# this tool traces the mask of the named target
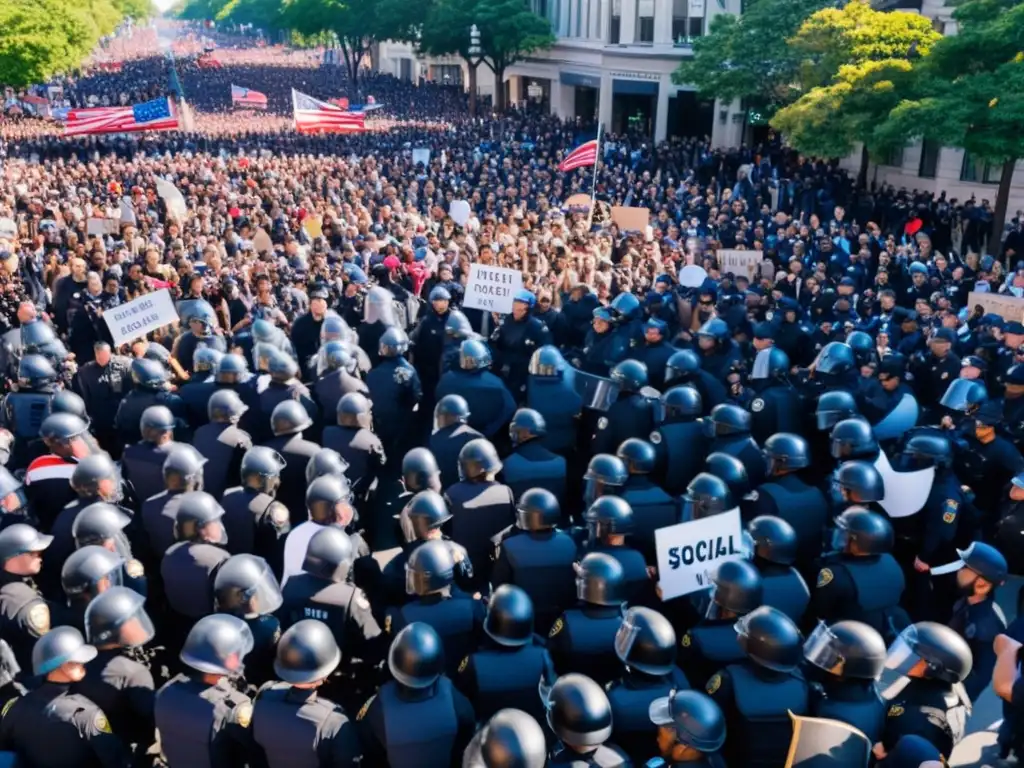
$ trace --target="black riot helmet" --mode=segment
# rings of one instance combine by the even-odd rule
[[[509,425],[509,435],[513,446],[516,447],[530,440],[542,437],[548,433],[544,417],[534,409],[528,408],[520,408],[515,413]]]
[[[630,475],[640,475],[649,474],[654,471],[657,457],[654,446],[650,442],[637,438],[629,438],[620,445],[616,453],[617,457],[623,461]]]
[[[224,354],[220,351],[201,344],[196,350],[193,356],[193,368],[196,373],[200,373],[211,372],[215,370],[217,365]]]
[[[811,665],[836,678],[843,680],[877,680],[884,670],[888,651],[883,638],[873,627],[858,621],[840,621],[830,625],[821,622],[804,643],[803,650],[804,659]]]
[[[583,557],[582,561],[576,566],[576,591],[578,600],[591,605],[618,606],[625,602],[625,572],[619,561],[610,555],[598,552],[591,552]]]
[[[556,346],[546,345],[533,352],[529,364],[528,372],[532,375],[544,378],[561,378],[568,366],[564,358]]]
[[[612,367],[609,378],[618,385],[621,393],[637,393],[648,384],[648,374],[646,364],[633,359],[626,359]]]
[[[599,746],[610,738],[612,731],[612,709],[604,690],[590,678],[575,672],[559,677],[549,691],[546,700],[548,725],[554,733],[564,744],[578,748]]]
[[[274,494],[279,486],[281,473],[286,465],[285,459],[278,453],[270,448],[262,446],[254,446],[246,451],[242,458],[240,475],[242,487],[259,493]]]
[[[609,306],[617,322],[622,323],[638,318],[642,313],[642,306],[638,298],[633,294],[629,292],[620,292],[612,301]]]
[[[666,421],[692,421],[701,416],[703,412],[703,405],[701,395],[696,388],[686,385],[673,387],[663,394],[661,399]]]
[[[54,383],[59,375],[47,358],[38,354],[26,354],[20,360],[17,373],[19,387],[25,389],[41,389]]]
[[[768,474],[774,475],[797,470],[811,466],[810,451],[806,440],[800,435],[789,433],[776,433],[766,440],[763,449],[763,454],[766,461]]]
[[[830,437],[830,449],[832,457],[838,460],[859,459],[857,458],[872,460],[877,456],[879,448],[870,425],[864,419],[857,417],[841,420],[833,427]]]
[[[588,508],[584,516],[594,540],[600,539],[607,535],[625,535],[631,533],[635,526],[633,511],[628,502],[618,496],[602,496],[594,501]]]
[[[176,425],[176,420],[170,409],[161,405],[154,405],[145,409],[140,419],[140,432],[144,442],[156,444],[162,437],[173,433]]]
[[[557,498],[551,491],[541,488],[533,488],[524,492],[516,503],[517,515],[517,527],[523,530],[537,532],[550,530],[556,527],[561,520],[561,514],[560,505]]]
[[[132,361],[130,368],[133,382],[137,389],[154,391],[163,389],[170,376],[166,369],[160,362],[146,358],[137,358]]]
[[[238,393],[230,389],[220,389],[212,394],[207,403],[207,410],[209,421],[215,423],[233,424],[238,422],[241,417],[248,409]]]
[[[737,457],[720,451],[709,454],[706,459],[706,472],[724,481],[732,495],[733,500],[742,498],[751,490],[749,478],[745,465]]]
[[[107,485],[109,489],[109,500],[113,501],[118,499],[120,495],[120,481],[117,468],[107,453],[97,453],[86,456],[79,461],[72,473],[70,484],[80,498],[89,498],[108,495],[103,486]]]
[[[684,506],[683,514],[684,520],[693,520],[700,519],[731,510],[736,507],[732,492],[726,482],[718,476],[705,472],[701,472],[689,483],[682,498]]]
[[[336,583],[345,582],[355,558],[355,549],[347,533],[335,526],[325,526],[315,533],[309,541],[302,566],[303,571],[313,576]]]
[[[313,424],[312,419],[301,403],[291,398],[278,403],[274,408],[271,417],[271,427],[274,437],[299,433]]]
[[[56,414],[60,413],[69,414],[76,416],[84,421],[88,419],[86,403],[77,393],[64,389],[55,393],[51,402],[51,413]]]
[[[982,381],[957,378],[950,383],[940,401],[940,405],[953,411],[965,414],[972,414],[983,404],[988,401],[988,392]]]
[[[922,469],[930,467],[947,468],[951,466],[953,458],[952,449],[949,441],[946,437],[936,434],[918,434],[909,439],[903,449],[901,457],[901,469]]]
[[[857,365],[862,366],[870,364],[877,355],[874,340],[869,334],[862,331],[855,331],[847,335],[846,340],[846,344],[851,348]]]
[[[444,540],[436,539],[423,542],[410,554],[406,566],[406,591],[409,595],[424,596],[442,591],[453,584],[455,563],[450,545]]]
[[[491,352],[484,342],[476,339],[467,339],[462,342],[460,347],[459,362],[460,368],[467,371],[478,370],[484,370],[490,367],[492,360]]]
[[[353,510],[348,506],[351,502],[351,489],[347,481],[343,476],[325,475],[314,480],[307,488],[305,500],[310,520],[322,525],[345,524],[349,522]]]
[[[740,647],[748,657],[757,664],[768,669],[781,672],[791,672],[798,666],[802,658],[803,646],[803,639],[795,623],[784,613],[770,606],[761,606],[739,618],[735,626]]]
[[[885,554],[891,552],[895,541],[895,535],[891,524],[885,516],[857,506],[847,509],[834,519],[836,529],[833,542],[835,549],[852,553],[852,547],[856,548],[856,554],[865,556]]]
[[[660,613],[647,607],[632,607],[626,613],[616,634],[614,645],[616,654],[622,663],[631,669],[652,676],[662,676],[670,674],[675,664],[676,656],[676,635],[671,623]]]
[[[788,355],[781,349],[774,345],[759,352],[756,357],[751,373],[751,380],[763,380],[768,379],[781,380],[787,377],[791,367]]]
[[[277,580],[270,567],[264,559],[251,554],[234,554],[219,567],[214,582],[215,609],[219,612],[230,613],[243,618],[249,618],[273,614],[283,603],[282,593]]]
[[[362,393],[354,392],[344,395],[339,401],[337,407],[337,418],[339,426],[355,428],[370,429],[372,425],[372,404]]]
[[[969,675],[973,665],[973,655],[967,642],[959,633],[947,626],[934,622],[919,622],[906,628],[889,647],[885,667],[905,676],[922,661],[926,664],[919,677],[951,683],[960,683]]]
[[[855,369],[857,363],[853,350],[847,343],[832,341],[825,345],[819,353],[814,362],[815,375],[822,374],[837,377]]]
[[[381,358],[393,358],[405,355],[409,347],[409,340],[407,335],[402,329],[395,327],[389,327],[382,335],[379,342],[378,353]]]
[[[145,598],[133,589],[121,586],[114,586],[95,597],[89,604],[85,612],[84,621],[86,636],[89,642],[97,647],[112,646],[123,648],[139,647],[152,640],[155,634],[154,624],[144,608]]]
[[[545,768],[547,761],[546,737],[540,725],[529,714],[517,709],[506,708],[498,711],[474,736],[464,753],[463,768]]]
[[[836,487],[845,492],[844,499],[858,503],[880,502],[885,496],[884,480],[874,465],[866,461],[856,460],[845,462],[838,467],[833,478]]]
[[[348,463],[338,452],[331,449],[321,449],[308,460],[305,472],[307,485],[317,478],[327,475],[343,475],[349,467]]]
[[[434,426],[435,430],[443,429],[454,424],[466,424],[470,416],[470,411],[467,401],[461,395],[446,395],[437,402],[434,411]]]
[[[221,521],[226,512],[213,496],[203,491],[193,491],[183,494],[177,511],[174,528],[175,536],[178,541],[204,542],[222,545],[227,544],[227,534]]]
[[[432,452],[428,448],[416,447],[407,452],[403,458],[402,465],[402,479],[406,490],[413,493],[429,489],[440,490],[440,469]]]
[[[41,677],[51,673],[68,663],[86,664],[96,658],[97,652],[95,647],[86,643],[81,633],[72,626],[59,626],[42,635],[35,643],[32,650],[32,660],[33,674]]]
[[[721,404],[714,407],[711,412],[710,417],[704,420],[705,433],[709,438],[736,435],[750,434],[751,414],[739,406],[731,404]]]
[[[75,438],[87,434],[89,427],[88,420],[72,414],[53,412],[42,421],[40,428],[40,437],[52,448],[54,444],[67,444]]]
[[[272,382],[280,384],[287,384],[296,379],[299,374],[299,367],[295,360],[285,353],[279,351],[278,354],[271,356],[269,363],[268,373]]]
[[[253,650],[254,642],[251,631],[245,621],[229,614],[217,613],[205,616],[197,621],[190,631],[180,653],[180,658],[183,663],[192,669],[205,674],[240,677],[244,669],[244,657]]]
[[[724,610],[735,616],[745,616],[763,603],[763,589],[762,578],[758,570],[750,563],[744,560],[733,560],[722,563],[711,577],[713,585],[711,596],[712,602],[708,610],[708,618],[719,618]]]
[[[81,600],[86,604],[97,595],[112,587],[121,585],[124,560],[117,554],[101,546],[92,545],[79,548],[66,559],[61,568],[61,584],[64,592],[69,600]]]
[[[1006,559],[1000,551],[994,547],[981,541],[974,541],[965,550],[957,549],[958,555],[966,568],[972,571],[995,587],[1002,585],[1005,581],[1009,570]]]
[[[724,714],[714,700],[703,691],[687,690],[671,690],[668,696],[654,700],[649,707],[649,716],[652,723],[660,728],[669,728],[678,743],[703,753],[714,753],[720,750],[726,740],[726,720]]]
[[[517,647],[529,644],[533,641],[534,621],[534,606],[528,594],[522,588],[509,584],[505,584],[498,587],[492,594],[488,602],[483,628],[486,634],[498,644],[508,647]]]
[[[746,530],[753,542],[755,556],[766,562],[782,566],[792,566],[797,556],[797,533],[790,523],[780,517],[769,515],[762,515],[755,518],[748,523]]]
[[[671,355],[666,364],[664,382],[666,387],[691,382],[698,378],[701,370],[700,358],[693,350],[682,350]]]
[[[218,362],[214,371],[214,380],[217,384],[224,385],[228,385],[240,383],[249,375],[248,366],[244,357],[237,354],[226,354]]]
[[[629,476],[626,466],[619,457],[608,454],[597,454],[591,458],[584,476],[585,484],[584,495],[585,503],[588,505],[601,496],[610,493],[615,493],[617,488],[625,485]]]
[[[199,451],[189,444],[182,443],[174,446],[164,461],[162,469],[164,485],[168,491],[181,492],[203,490],[204,466],[208,461]]]
[[[460,480],[466,481],[481,479],[499,472],[503,467],[496,450],[491,442],[483,438],[476,438],[466,443],[460,450],[458,460]]]
[[[7,560],[28,553],[42,553],[49,547],[53,540],[52,536],[40,533],[37,529],[29,525],[21,523],[15,523],[0,530],[0,570]]]
[[[109,541],[117,541],[121,532],[131,523],[131,517],[116,505],[104,502],[96,502],[87,506],[76,515],[72,527],[72,534],[77,548],[92,545],[104,546]]]
[[[330,628],[322,622],[312,619],[305,619],[295,624],[282,634],[278,642],[274,670],[278,678],[284,682],[292,684],[306,684],[315,683],[325,679],[331,674],[341,661],[341,651]]]
[[[475,336],[472,326],[470,322],[463,312],[457,309],[451,309],[445,324],[445,333],[448,338],[459,341],[471,338]]]
[[[442,495],[431,488],[417,492],[403,510],[403,514],[408,523],[412,536],[411,540],[418,540],[423,541],[427,539],[431,531],[441,528],[452,516]]]
[[[430,688],[444,672],[444,653],[441,639],[433,627],[423,622],[412,622],[401,630],[395,637],[388,652],[388,668],[396,682],[403,687],[416,690]]]

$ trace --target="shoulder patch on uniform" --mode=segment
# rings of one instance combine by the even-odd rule
[[[952,499],[947,499],[943,505],[943,522],[949,524],[953,523],[956,519],[959,503]]]
[[[392,615],[386,615],[384,625],[384,631],[387,635],[391,633],[392,623]]]
[[[370,610],[371,606],[370,603],[361,589],[357,589],[354,596],[354,601],[358,607],[364,610]]]
[[[0,711],[0,718],[5,717],[13,706],[17,701],[19,697],[15,697],[8,700]]]
[[[564,626],[564,622],[562,618],[558,618],[552,626],[549,632],[549,637],[553,637],[557,635],[562,630]]]
[[[375,698],[376,694],[374,694],[366,701],[357,714],[356,721],[360,721],[364,718],[368,711],[371,705]]]
[[[403,366],[400,366],[395,369],[394,376],[394,381],[399,384],[404,384],[411,380],[412,376],[411,370]]]
[[[718,691],[722,683],[722,679],[721,675],[716,673],[709,680],[706,685],[706,691],[708,695],[712,695]]]
[[[683,635],[681,642],[681,647],[690,647],[692,644],[692,640],[691,636],[689,632],[688,632]]]
[[[30,627],[40,635],[47,633],[50,628],[51,619],[48,604],[42,601],[38,601],[29,611],[27,617],[27,621]]]
[[[657,445],[662,442],[662,434],[658,431],[653,431],[649,436],[649,440],[652,444]]]
[[[756,490],[751,490],[746,496],[747,500],[754,502],[758,501],[759,497],[759,492]]]
[[[973,622],[965,627],[964,633],[964,637],[969,640],[974,638],[976,636],[977,630],[976,626]]]
[[[112,733],[109,722],[106,716],[102,711],[98,711],[94,716],[93,721],[94,726],[98,732],[108,734]]]
[[[816,587],[825,587],[833,581],[834,575],[830,568],[822,568],[819,572],[816,583]]]
[[[140,561],[133,559],[129,559],[125,565],[125,570],[128,575],[133,578],[141,578],[144,574],[144,568]]]
[[[458,673],[463,673],[468,666],[469,660],[468,654],[460,663],[458,669]]]
[[[273,524],[278,527],[281,527],[288,523],[290,518],[289,510],[282,504],[275,502],[270,506],[270,514]]]
[[[894,705],[891,705],[887,713],[887,717],[898,717],[905,713],[904,707],[895,703]]]
[[[599,417],[597,424],[597,429],[602,430],[606,429],[609,423],[607,417]]]
[[[234,721],[243,728],[248,728],[252,720],[253,706],[248,703],[243,703],[234,708]]]
[[[751,406],[751,410],[756,413],[762,411],[765,406],[764,400],[760,398],[757,398],[752,401]]]

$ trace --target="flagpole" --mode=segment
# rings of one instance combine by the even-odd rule
[[[599,121],[595,151],[595,158],[592,177],[592,189],[590,209],[588,220],[587,230],[591,230],[596,204],[596,184],[598,165],[600,158],[600,145],[603,125]]]

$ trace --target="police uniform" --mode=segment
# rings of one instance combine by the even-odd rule
[[[622,611],[620,606],[595,606],[582,603],[567,610],[554,622],[548,634],[548,649],[558,674],[577,673],[584,674],[603,686],[612,680],[621,671],[621,665],[615,652],[615,636],[622,622]]]
[[[750,435],[744,434],[718,436],[711,441],[708,453],[721,452],[733,456],[743,464],[751,486],[756,486],[764,482],[780,483],[783,478],[767,478],[767,470],[765,460],[760,448]],[[760,512],[757,514],[776,514],[771,512]],[[796,480],[794,476],[789,481]],[[818,553],[817,549],[812,557]]]
[[[856,620],[869,626],[890,641],[909,624],[909,618],[900,603],[904,588],[904,575],[898,563],[888,554],[861,556],[838,554],[825,559],[817,575],[812,596],[812,614],[828,624],[844,620]]]
[[[630,438],[648,439],[656,425],[654,409],[650,400],[639,393],[622,394],[597,421],[597,428],[592,440],[591,447],[593,454],[602,453],[615,454],[621,443]]]
[[[457,422],[434,431],[428,442],[428,447],[435,458],[439,469],[442,488],[446,489],[459,481],[458,457],[462,447],[470,441],[484,436],[467,424]]]
[[[872,745],[880,741],[886,725],[886,717],[889,705],[880,695],[877,684],[874,680],[848,680],[830,679],[812,684],[811,693],[811,713],[814,717],[837,720],[853,726],[865,734]]]
[[[475,584],[482,589],[489,580],[490,568],[490,556],[493,550],[492,541],[497,534],[516,521],[515,499],[509,487],[493,481],[478,482],[459,482],[447,489],[445,499],[452,516],[449,526],[451,538],[463,546],[475,568]]]
[[[325,526],[310,520],[293,527],[285,539],[283,570],[280,581],[283,587],[292,576],[302,573],[307,548],[312,537]],[[352,530],[351,527],[345,531],[350,539],[356,557],[352,567],[352,581],[359,586],[368,589],[375,579],[379,569],[372,557],[370,548],[360,534]]]
[[[167,457],[179,444],[171,441],[158,446],[148,442],[140,442],[126,447],[121,462],[124,478],[132,483],[138,500],[145,500],[164,491],[163,465]]]
[[[540,722],[544,721],[546,710],[538,694],[538,682],[545,673],[553,669],[553,665],[541,639],[536,637],[534,642],[515,647],[503,646],[487,638],[482,647],[461,659],[456,673],[452,679],[455,685],[471,702],[478,720],[484,722],[501,709],[512,708],[526,712]]]
[[[413,363],[419,376],[423,389],[425,403],[430,404],[434,403],[434,393],[441,374],[441,362],[446,339],[446,326],[450,313],[447,309],[443,314],[432,311],[424,314],[410,335],[410,341],[413,352]]]
[[[174,357],[182,367],[191,375],[194,371],[194,354],[201,345],[222,353],[227,353],[228,349],[226,341],[223,335],[213,333],[199,336],[189,329],[184,331],[176,340],[174,347]]]
[[[491,337],[495,360],[495,367],[501,371],[506,384],[517,400],[521,402],[525,400],[526,385],[529,361],[534,351],[541,347],[551,343],[551,334],[546,325],[534,316],[526,315],[521,321],[509,314],[504,320]]]
[[[280,482],[275,498],[289,510],[292,525],[297,526],[306,521],[308,517],[305,500],[307,486],[306,469],[310,459],[322,450],[321,446],[303,438],[302,433],[277,436],[268,440],[262,445],[278,452],[285,459],[286,465],[281,471]]]
[[[369,397],[369,390],[363,381],[342,368],[328,372],[318,378],[313,385],[312,394],[315,401],[324,415],[336,413],[338,403],[346,394],[357,393]]]
[[[267,375],[259,377],[256,386],[256,390],[259,401],[259,412],[265,416],[273,413],[274,408],[281,403],[290,400],[298,401],[312,421],[311,430],[320,423],[320,414],[316,405],[313,401],[307,387],[296,379],[292,379],[287,382],[277,382]],[[259,432],[255,434],[261,437],[265,436],[269,439],[271,434],[267,432],[269,425],[269,419],[264,419]]]
[[[489,371],[454,369],[443,374],[439,382],[435,393],[438,400],[450,394],[460,395],[467,401],[470,413],[468,424],[490,440],[510,420],[516,409],[516,403],[502,380]]]
[[[416,369],[402,357],[385,358],[367,374],[366,381],[374,407],[373,413],[375,429],[386,449],[398,455],[404,455],[406,446],[412,444],[414,436],[411,427],[414,423],[414,410],[422,398],[422,389]]]
[[[749,407],[751,414],[751,436],[759,445],[773,435],[782,432],[799,434],[803,433],[802,404],[799,395],[795,389],[787,383],[770,379],[753,381],[750,385],[754,391],[753,398]]]
[[[757,497],[750,512],[752,516],[770,515],[778,517],[789,523],[797,533],[797,554],[796,563],[798,567],[807,567],[820,555],[822,547],[822,533],[829,522],[829,506],[821,490],[807,484],[791,473],[771,479],[756,489]]]
[[[379,438],[370,429],[344,426],[329,426],[324,429],[322,441],[324,448],[336,451],[348,463],[349,467],[345,474],[355,495],[363,500],[367,497],[386,461],[386,454]]]
[[[221,505],[225,511],[222,521],[228,538],[226,548],[230,554],[255,554],[265,559],[275,574],[282,574],[284,541],[291,529],[289,510],[271,495],[240,487],[235,487],[226,492],[221,499]]]
[[[164,492],[151,497],[143,502],[140,516],[146,542],[145,552],[143,558],[150,570],[157,570],[165,552],[176,543],[175,530],[175,523],[183,492],[164,491]]]
[[[623,587],[626,597],[625,601],[631,604],[645,605],[655,597],[654,585],[649,576],[646,561],[642,553],[628,544],[612,545],[599,541],[585,540],[578,549],[577,558],[581,560],[586,555],[592,553],[601,553],[611,556],[620,564],[624,572]],[[578,535],[582,535],[582,529],[575,529]]]
[[[242,458],[244,454],[253,444],[251,436],[233,423],[209,423],[198,428],[195,432],[192,444],[207,460],[203,467],[203,490],[219,500],[225,490],[233,486],[239,477]]]
[[[117,410],[114,420],[114,426],[117,436],[117,441],[124,445],[133,445],[139,442],[142,438],[140,426],[141,418],[145,410],[152,406],[162,405],[170,409],[175,418],[186,419],[186,412],[184,404],[179,396],[171,392],[136,389],[129,392],[121,402]]]
[[[547,433],[539,439],[541,444],[557,454],[565,456],[574,451],[577,443],[577,428],[578,420],[583,408],[583,399],[576,391],[570,377],[571,371],[565,371],[562,377],[552,377],[529,375],[527,382],[526,406],[541,414],[547,426]]]
[[[532,439],[515,447],[512,453],[503,460],[501,478],[512,490],[514,498],[518,499],[527,490],[534,488],[543,488],[554,494],[561,504],[565,504],[567,471],[565,458],[547,449],[539,439]]]
[[[654,444],[658,455],[658,473],[659,485],[667,492],[673,496],[681,495],[696,475],[703,470],[709,450],[709,442],[699,421],[676,421],[661,424],[650,436],[649,440]]]
[[[734,628],[737,619],[702,619],[699,623],[681,637],[677,663],[689,680],[709,680],[715,672],[731,664],[738,663],[746,658],[746,654],[738,643],[737,634]]]
[[[137,745],[137,754],[144,754],[155,738],[154,705],[155,689],[152,675],[147,667],[126,655],[130,652],[120,648],[98,650],[97,657],[85,665],[86,673],[84,679],[75,684],[75,692],[84,696],[101,708],[109,719],[114,733],[124,744],[126,751],[132,751],[132,745]]]
[[[155,723],[160,735],[161,751],[169,766],[181,765],[202,768],[259,764],[260,752],[253,738],[250,727],[254,709],[249,698],[234,688],[227,678],[222,678],[212,685],[203,681],[197,672],[194,676],[179,674],[160,688],[155,697],[154,706]]]
[[[650,706],[657,699],[670,696],[673,691],[690,689],[690,684],[685,675],[676,666],[669,674],[657,677],[627,670],[624,676],[608,684],[605,689],[611,707],[613,728],[611,740],[632,758],[635,765],[644,765],[645,756],[657,750],[657,727],[652,725],[649,712]]]
[[[169,548],[163,557],[160,568],[168,609],[183,620],[178,622],[186,635],[191,623],[214,612],[213,580],[218,569],[231,556],[225,549],[206,543],[182,541]]]
[[[27,670],[32,669],[32,649],[37,639],[48,632],[51,627],[51,606],[36,589],[31,579],[0,571],[0,636],[8,642],[20,667]]]
[[[678,500],[672,497],[652,481],[649,475],[631,475],[618,495],[629,504],[633,511],[634,528],[631,537],[631,543],[639,549],[648,562],[655,563],[655,531],[660,528],[671,526],[679,522],[680,512]]]
[[[958,600],[953,608],[953,615],[948,625],[966,640],[973,656],[973,664],[971,672],[963,682],[964,687],[971,701],[976,701],[991,681],[996,659],[993,643],[997,635],[1004,633],[1007,625],[1005,616],[991,593],[981,602],[972,604],[965,597]]]
[[[543,531],[525,531],[513,525],[496,537],[494,563],[491,574],[491,586],[495,589],[503,584],[512,584],[524,590],[530,598],[534,608],[535,626],[538,632],[546,633],[561,614],[576,602],[575,572],[573,565],[577,559],[577,544],[567,532],[555,529]]]
[[[76,379],[78,390],[86,405],[86,409],[92,420],[91,425],[101,446],[116,458],[120,455],[121,444],[118,444],[114,427],[114,417],[126,393],[131,389],[130,360],[122,356],[112,355],[109,363],[101,368],[96,361],[89,362],[79,368]]]
[[[966,722],[969,715],[969,702],[965,702],[953,684],[931,679],[905,678],[906,685],[897,693],[889,698],[885,727],[881,741],[887,752],[891,752],[902,736],[914,734],[924,738],[933,745],[944,755],[949,755],[966,734]]]
[[[763,604],[778,609],[799,625],[810,601],[810,592],[804,579],[795,568],[772,563],[755,561],[755,564],[762,575]]]
[[[77,464],[76,460],[49,454],[33,460],[26,471],[25,478],[25,492],[31,507],[40,523],[42,530],[50,530],[62,508],[77,499],[77,494],[70,485],[71,477]]]
[[[49,594],[60,587],[60,572],[64,562],[77,548],[73,532],[73,525],[80,512],[92,504],[102,501],[98,496],[87,498],[78,498],[63,508],[58,515],[50,531],[53,540],[44,557],[40,580],[43,590]],[[125,515],[131,518],[133,513],[123,506],[115,505]]]
[[[481,601],[460,594],[450,595],[436,593],[417,598],[399,607],[391,607],[386,611],[384,630],[390,637],[394,637],[406,626],[415,622],[423,622],[434,628],[443,643],[446,673],[450,677],[454,677],[460,663],[478,644],[482,631],[485,609]]]
[[[30,462],[31,458],[27,452],[29,443],[39,437],[42,421],[51,414],[54,391],[54,385],[49,385],[36,389],[27,389],[11,392],[4,396],[0,410],[0,425],[13,434],[15,438],[12,454],[7,463],[8,468],[12,471],[25,468]]]
[[[607,378],[612,367],[627,357],[630,350],[629,339],[617,334],[612,330],[600,333],[591,328],[587,333],[580,357],[573,361],[574,365],[581,370],[595,375]]]
[[[415,599],[406,592],[406,566],[410,556],[424,541],[417,540],[403,544],[399,552],[382,569],[378,597],[388,606],[401,606]],[[465,548],[443,535],[441,539],[447,543],[452,553],[454,564],[454,588],[468,595],[472,594],[475,588],[473,564]]]

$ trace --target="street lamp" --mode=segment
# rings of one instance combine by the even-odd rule
[[[477,25],[473,24],[470,29],[470,45],[468,49],[468,53],[470,100],[470,117],[475,119],[477,108],[477,95],[476,70],[479,63],[479,58],[481,53],[480,38],[480,31]]]

